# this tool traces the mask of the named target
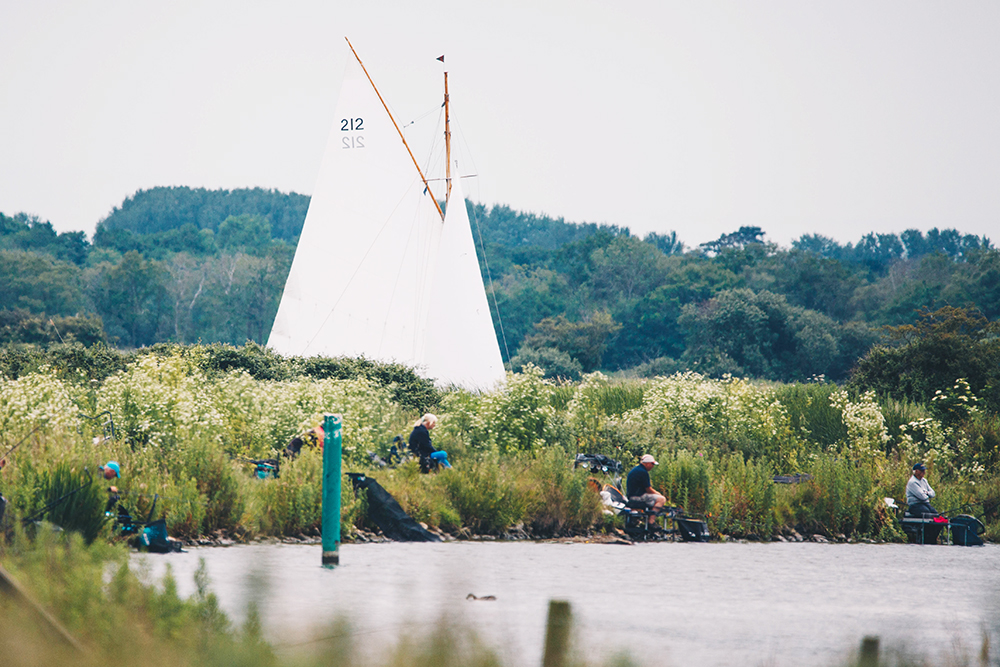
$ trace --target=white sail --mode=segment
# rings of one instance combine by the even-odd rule
[[[406,363],[443,386],[452,384],[471,389],[488,389],[506,377],[493,327],[459,179],[453,179],[451,202],[444,222],[385,109],[358,62],[349,62],[323,162],[267,346],[282,354],[304,356],[363,356],[374,360]]]
[[[427,374],[441,385],[452,384],[471,389],[489,389],[505,379],[505,372],[481,275],[460,178],[452,178],[452,188],[445,219],[431,295],[431,310],[427,326],[425,366]]]
[[[416,365],[423,360],[423,337],[429,303],[429,293],[442,221],[397,132],[359,64],[352,60],[348,65],[324,159],[267,346],[284,355],[357,356]]]

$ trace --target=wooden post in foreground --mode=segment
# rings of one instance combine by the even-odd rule
[[[342,419],[340,415],[327,414],[324,419],[323,483],[322,498],[322,566],[332,568],[339,564],[339,549],[341,529],[340,521],[341,509],[342,438]]]
[[[550,600],[547,624],[546,635],[542,667],[563,667],[568,664],[568,652],[570,632],[572,624],[571,608],[569,601]]]
[[[878,636],[865,636],[862,640],[860,650],[858,663],[860,667],[877,667],[879,662],[879,645],[880,641]]]

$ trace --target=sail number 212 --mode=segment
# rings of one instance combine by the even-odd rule
[[[358,132],[363,131],[363,118],[345,118],[341,120],[341,131],[346,132]],[[365,148],[363,135],[355,135],[342,136],[342,149]]]

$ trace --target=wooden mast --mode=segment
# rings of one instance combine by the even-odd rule
[[[401,139],[406,149],[424,184],[428,194],[431,198],[442,220],[444,219],[444,214],[436,198],[433,194],[428,182],[412,152],[404,136],[381,95],[360,58],[354,49],[348,38],[344,36],[351,50],[372,86]]]
[[[450,195],[452,187],[451,176],[451,163],[450,154],[451,150],[450,145],[451,137],[449,107],[448,76],[448,71],[444,71],[444,98],[445,120],[445,136],[446,158],[446,181],[447,185],[446,198],[446,205],[450,200]]]

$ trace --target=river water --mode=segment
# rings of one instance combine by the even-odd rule
[[[574,645],[593,665],[626,650],[639,665],[708,667],[716,665],[827,666],[845,662],[864,635],[880,635],[883,646],[902,646],[933,659],[965,650],[976,659],[984,628],[996,634],[1000,621],[1000,545],[980,547],[793,543],[661,543],[630,545],[511,542],[456,542],[437,544],[382,543],[341,545],[341,565],[333,570],[320,568],[320,545],[258,545],[193,549],[181,554],[135,556],[135,563],[157,580],[169,563],[183,597],[194,592],[193,573],[203,558],[222,608],[239,624],[251,599],[258,599],[266,636],[284,653],[317,646],[309,641],[338,618],[348,618],[356,642],[374,658],[405,631],[417,636],[444,616],[459,620],[493,647],[508,667],[540,664],[549,599],[569,600],[575,621]],[[466,601],[467,594],[496,595],[496,601]]]

